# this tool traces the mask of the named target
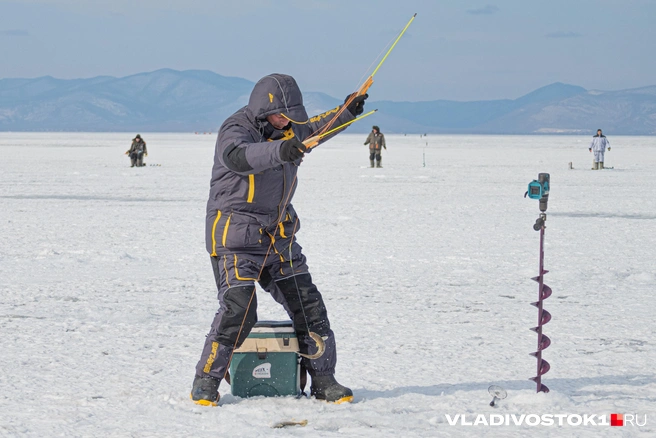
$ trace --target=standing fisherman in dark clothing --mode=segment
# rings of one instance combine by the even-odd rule
[[[372,132],[368,136],[364,144],[365,145],[369,144],[370,157],[370,167],[374,168],[374,157],[376,160],[376,167],[380,168],[382,167],[381,163],[382,159],[381,154],[383,148],[386,149],[385,136],[380,132],[380,128],[377,126],[372,126]]]
[[[147,150],[146,143],[138,133],[133,140],[130,148],[125,154],[130,156],[131,162],[131,167],[140,167],[144,166],[143,161],[143,157],[148,155]]]
[[[301,226],[291,202],[297,183],[296,175],[307,148],[302,142],[334,119],[333,127],[341,126],[363,112],[366,95],[346,99],[351,101],[347,107],[341,106],[308,120],[301,92],[292,76],[272,73],[257,82],[250,96],[248,105],[229,117],[222,125],[218,134],[206,213],[206,242],[218,290],[219,309],[216,313],[198,363],[191,393],[192,401],[202,405],[217,405],[219,383],[226,375],[233,349],[241,345],[257,321],[255,283],[259,283],[278,302],[283,305],[293,322],[301,354],[312,355],[318,351],[317,343],[308,335],[317,333],[324,340],[325,352],[318,358],[303,358],[303,364],[312,378],[311,393],[318,399],[334,402],[352,401],[352,391],[335,381],[336,345],[321,294],[313,283],[301,247],[295,240]]]

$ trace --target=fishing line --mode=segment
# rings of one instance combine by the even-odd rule
[[[380,59],[382,54],[388,49],[394,40],[399,35],[395,35],[379,53],[376,57],[367,68],[363,74],[359,79],[355,88],[357,90],[359,90],[361,86],[362,86],[364,82],[363,78],[367,77],[367,73],[371,70],[373,65]]]
[[[326,132],[343,112],[353,101],[357,97],[366,94],[366,93],[373,83],[373,78],[382,65],[415,18],[417,14],[415,13],[400,32],[391,46],[387,51],[372,73],[356,91],[350,95],[335,116],[325,125],[320,129],[312,133],[310,137],[314,136],[315,134],[320,135]],[[375,62],[381,54],[379,54],[374,61]]]

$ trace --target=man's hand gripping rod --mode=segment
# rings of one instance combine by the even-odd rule
[[[355,97],[366,94],[368,90],[374,82],[373,78],[382,65],[415,18],[417,14],[415,13],[411,19],[408,22],[372,73],[363,84],[356,93],[355,93],[345,102],[344,107],[347,107],[352,102]],[[314,148],[318,145],[320,140],[330,134],[370,115],[378,110],[374,110],[346,123],[321,134],[307,138],[303,143],[308,149]]]

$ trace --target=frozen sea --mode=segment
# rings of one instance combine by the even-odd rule
[[[216,290],[204,242],[204,215],[216,135],[142,133],[150,152],[145,168],[130,168],[126,155],[133,133],[0,133],[0,436],[131,437],[437,437],[656,436],[656,304],[656,137],[608,136],[613,149],[605,154],[607,170],[591,171],[590,136],[450,136],[388,135],[382,169],[370,169],[363,135],[342,134],[308,155],[299,171],[299,187],[293,203],[303,222],[298,235],[315,281],[324,296],[338,345],[337,379],[356,393],[352,405],[331,405],[311,399],[234,397],[224,382],[219,408],[200,407],[189,401],[189,390],[205,335],[216,309]],[[526,187],[541,171],[552,175],[545,241],[545,281],[554,291],[544,305],[554,318],[543,329],[553,343],[542,355],[553,367],[543,378],[551,393],[534,393],[536,335],[528,329],[536,324],[537,283],[539,234],[531,228],[539,213],[537,201],[523,198]],[[266,293],[259,291],[259,319],[286,319],[283,311]],[[493,384],[505,387],[509,396],[492,409],[487,389]],[[606,421],[614,413],[634,415],[639,424],[610,427]],[[271,424],[288,419],[308,420],[307,426],[272,429]],[[575,424],[586,415],[596,424]],[[550,415],[556,420],[551,426],[542,420]],[[502,425],[484,425],[501,417]],[[512,418],[527,420],[516,426]]]

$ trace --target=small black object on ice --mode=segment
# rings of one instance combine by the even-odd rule
[[[488,392],[492,395],[493,395],[493,399],[490,403],[490,406],[494,407],[497,401],[500,400],[505,399],[507,396],[507,392],[501,387],[496,385],[492,385],[488,388]]]

